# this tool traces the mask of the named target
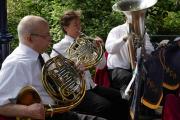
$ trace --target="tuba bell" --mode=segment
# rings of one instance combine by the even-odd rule
[[[45,112],[46,116],[51,116],[55,113],[62,113],[70,110],[77,106],[80,103],[84,96],[86,91],[86,86],[85,81],[83,78],[82,72],[77,69],[73,61],[69,60],[59,53],[58,52],[59,55],[48,60],[44,65],[42,69],[42,83],[46,91],[49,95],[54,101],[55,105],[44,105],[45,109]],[[37,91],[33,86],[26,86],[20,91],[17,97],[17,104],[30,105],[34,103],[39,103],[42,101],[41,100],[40,96]],[[24,120],[24,118],[17,118],[17,120],[23,119]],[[53,50],[57,52],[57,51],[53,49]]]
[[[67,51],[68,55],[68,58],[73,61],[83,64],[86,69],[90,68],[97,64],[101,61],[103,54],[104,53],[103,46],[102,42],[97,42],[95,39],[88,36],[81,32],[80,32],[81,34],[75,41],[68,49]]]

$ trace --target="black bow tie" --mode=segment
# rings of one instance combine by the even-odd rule
[[[42,68],[44,64],[45,63],[43,58],[41,54],[39,54],[38,58],[40,62],[41,66]]]

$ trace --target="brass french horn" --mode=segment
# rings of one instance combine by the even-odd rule
[[[86,86],[85,81],[81,72],[76,68],[75,64],[71,60],[67,59],[62,55],[58,52],[59,55],[48,60],[44,65],[42,69],[42,83],[45,89],[49,95],[54,101],[55,105],[44,105],[45,109],[46,116],[51,115],[51,116],[55,113],[62,113],[70,110],[77,106],[80,103],[84,96],[86,91]],[[17,99],[17,104],[21,104],[28,105],[35,103],[40,103],[41,99],[38,93],[34,87],[32,86],[25,86],[19,93]],[[23,119],[24,120],[24,118],[17,118],[17,120]]]
[[[103,44],[100,42],[96,42],[96,40],[95,39],[88,36],[81,32],[80,38],[79,36],[72,45],[69,47],[67,51],[68,55],[68,58],[72,60],[73,61],[83,64],[86,69],[91,68],[93,66],[94,66],[100,62],[102,58],[104,52],[103,49]]]

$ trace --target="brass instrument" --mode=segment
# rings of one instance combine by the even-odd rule
[[[158,1],[156,0],[121,0],[112,6],[114,11],[122,12],[126,15],[128,23],[129,23],[129,36],[128,40],[129,44],[129,53],[131,64],[133,70],[135,69],[136,53],[136,49],[140,47],[142,47],[143,50],[144,48],[144,42],[145,28],[144,24],[145,14],[148,8],[149,8],[154,5]]]
[[[59,55],[48,60],[44,65],[42,69],[42,83],[45,89],[49,95],[54,101],[56,105],[45,105],[44,104],[45,108],[46,115],[53,115],[53,113],[62,113],[70,110],[75,107],[80,103],[84,96],[86,91],[86,85],[82,75],[80,71],[76,68],[74,64],[71,60],[67,59],[59,53],[58,52]],[[18,100],[17,104],[21,104],[28,105],[35,103],[40,103],[41,101],[39,94],[33,86],[27,86],[21,90],[18,96]]]
[[[76,39],[74,43],[68,48],[67,52],[68,54],[68,58],[73,61],[83,64],[86,69],[90,68],[95,65],[99,63],[99,61],[101,61],[104,51],[103,50],[103,46],[102,42],[98,42],[93,38],[89,37],[83,33],[81,31],[81,33],[80,37]]]
[[[135,79],[138,73],[139,62],[140,58],[137,59],[137,48],[141,47],[140,56],[140,57],[144,58],[145,50],[145,43],[144,36],[146,31],[145,30],[144,22],[145,16],[147,9],[156,4],[157,0],[121,0],[114,4],[113,6],[113,10],[120,12],[122,12],[126,15],[128,24],[129,24],[128,42],[129,54],[131,65],[132,70],[134,70],[134,73],[132,78],[126,89],[124,94],[123,95],[124,98],[129,99],[131,94],[130,94],[132,90],[131,89],[132,84],[135,82],[135,87],[133,99],[132,104],[132,108],[130,113],[131,117],[131,119],[138,119],[137,117],[138,109],[138,105],[140,100],[141,84],[142,81],[138,79],[136,82]]]
[[[149,8],[156,4],[157,0],[121,0],[112,6],[114,7],[112,7],[114,11],[122,12],[126,15],[129,25],[128,42],[129,53],[131,65],[132,70],[135,70],[136,75],[138,70],[137,66],[136,62],[137,62],[136,56],[136,52],[137,48],[141,47],[141,49],[144,53],[145,49],[145,43],[144,36],[146,31],[145,30],[144,22],[145,16],[145,14],[148,8]],[[128,86],[125,91],[125,96],[128,96],[130,91],[131,91],[130,89],[135,79],[135,78],[134,74]],[[141,55],[143,56],[142,52]]]

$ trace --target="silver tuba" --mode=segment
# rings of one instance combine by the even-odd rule
[[[144,36],[146,31],[145,30],[144,19],[145,21],[145,16],[147,9],[151,7],[156,4],[157,0],[121,0],[116,3],[112,7],[114,11],[122,12],[126,15],[129,26],[128,41],[129,55],[131,64],[131,68],[135,71],[134,72],[133,76],[130,82],[125,91],[124,95],[125,98],[128,97],[131,90],[132,83],[134,82],[135,78],[136,75],[138,71],[138,67],[136,63],[136,52],[137,48],[141,47],[143,52],[141,52],[141,55],[142,57],[144,52],[145,54],[145,45]]]
[[[129,100],[132,92],[131,88],[133,83],[135,84],[135,87],[134,94],[131,106],[130,115],[132,120],[134,120],[138,119],[137,115],[139,108],[138,110],[139,104],[138,106],[140,99],[141,83],[142,81],[138,79],[138,80],[135,81],[135,79],[138,74],[139,64],[140,64],[136,54],[137,48],[141,47],[140,56],[144,58],[144,55],[142,54],[146,54],[145,49],[145,43],[144,36],[146,31],[145,30],[144,22],[147,9],[156,4],[157,0],[121,0],[114,4],[113,6],[113,10],[120,12],[122,12],[126,15],[128,23],[129,23],[129,30],[127,42],[128,42],[129,55],[130,59],[131,65],[132,70],[134,70],[132,78],[124,92],[122,96],[122,97]]]
[[[135,64],[136,58],[135,60],[136,53],[136,49],[140,47],[144,48],[144,43],[145,27],[144,22],[145,16],[147,9],[156,4],[157,0],[120,0],[120,1],[113,5],[113,7],[112,7],[114,11],[122,12],[126,15],[129,26],[129,35],[128,39],[129,45],[129,53],[131,64],[132,69],[135,69]]]

